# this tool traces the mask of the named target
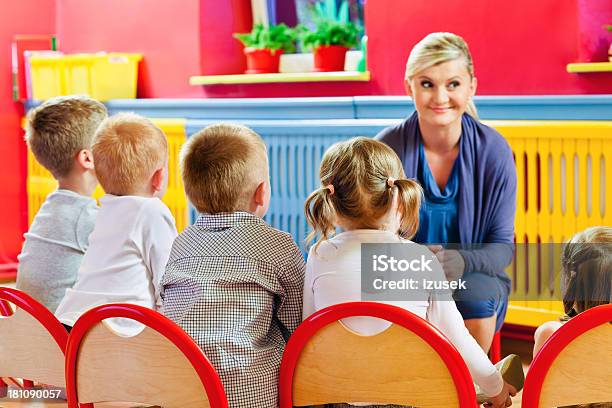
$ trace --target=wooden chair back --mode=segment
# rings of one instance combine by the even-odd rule
[[[227,403],[222,384],[214,369],[201,350],[185,332],[167,318],[152,310],[134,305],[117,304],[100,306],[85,313],[73,327],[67,350],[67,393],[70,406],[74,407],[76,403],[127,402],[162,406],[166,408],[227,408]],[[103,320],[116,317],[132,318],[146,326],[140,333],[131,337],[124,337],[113,331]]]
[[[38,302],[23,292],[12,288],[0,287],[0,300],[14,304],[17,310],[9,316],[0,317],[0,377],[9,377],[26,378],[30,380],[59,387],[65,387],[65,358],[64,353],[68,339],[68,333],[52,313]]]
[[[295,332],[287,345],[281,367],[280,392],[281,408],[344,402],[364,402],[418,406],[423,408],[432,407],[476,407],[475,391],[467,366],[453,345],[429,323],[406,310],[384,304],[365,302],[355,302],[336,305],[319,311],[306,320]],[[358,335],[346,327],[338,320],[352,316],[368,316],[381,318],[392,322],[391,326],[381,333],[371,336]]]
[[[552,335],[534,359],[527,374],[522,400],[522,406],[542,408],[603,402],[612,402],[612,305],[603,305],[588,310],[571,319]]]

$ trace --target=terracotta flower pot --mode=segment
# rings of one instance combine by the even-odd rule
[[[331,45],[327,46],[319,46],[314,49],[314,71],[318,72],[337,71],[344,71],[345,58],[348,48],[340,45]]]
[[[249,47],[244,49],[247,60],[247,69],[244,73],[248,74],[275,73],[279,72],[280,57],[284,50],[258,49]]]

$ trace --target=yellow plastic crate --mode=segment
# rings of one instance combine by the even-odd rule
[[[152,119],[153,122],[163,130],[167,137],[169,149],[169,170],[168,189],[162,200],[169,208],[175,219],[177,229],[180,233],[189,223],[188,204],[179,170],[179,152],[186,139],[185,120],[181,119]],[[28,168],[27,183],[28,205],[28,219],[30,224],[48,194],[57,189],[57,182],[47,170],[38,163],[32,153],[28,149]],[[105,193],[99,185],[94,194],[94,198],[98,199]]]
[[[123,98],[135,98],[137,94],[138,63],[142,58],[142,54],[116,53],[99,53],[95,54],[41,55],[34,55],[29,58],[32,93],[32,98],[36,100],[45,100],[52,97],[65,95],[78,94],[87,95],[101,101]]]

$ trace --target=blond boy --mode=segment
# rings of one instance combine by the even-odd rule
[[[302,293],[305,264],[301,253],[289,234],[274,229],[262,220],[268,209],[270,198],[268,163],[265,144],[256,133],[241,125],[218,124],[206,128],[190,138],[181,151],[182,176],[188,198],[201,214],[194,225],[188,228],[175,240],[162,282],[164,313],[182,327],[200,346],[216,368],[223,382],[231,408],[246,407],[270,408],[278,406],[277,392],[279,367],[286,340],[301,322]]]
[[[88,237],[93,229],[97,212],[96,202],[91,196],[97,184],[93,166],[91,147],[96,128],[108,114],[104,104],[86,97],[70,96],[54,98],[31,110],[27,116],[26,139],[28,146],[39,163],[48,170],[58,182],[58,189],[49,194],[34,218],[29,230],[25,235],[25,241],[19,259],[17,288],[31,295],[53,312],[65,294],[66,289],[74,285],[79,267],[88,245]]]
[[[94,229],[90,237],[90,246],[84,257],[75,286],[69,290],[55,313],[60,321],[67,326],[72,326],[81,314],[92,307],[109,303],[131,303],[155,309],[160,303],[160,291],[159,282],[165,266],[176,231],[174,220],[169,210],[160,200],[166,190],[167,183],[168,146],[164,133],[150,121],[138,115],[125,113],[115,115],[102,122],[95,136],[93,152],[98,180],[106,193],[100,200],[101,205]],[[110,322],[114,329],[124,334],[134,334],[142,328],[133,321],[120,319]]]

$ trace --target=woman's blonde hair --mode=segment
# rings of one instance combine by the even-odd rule
[[[397,189],[399,196],[398,210],[401,215],[400,229],[398,233],[405,238],[411,238],[416,233],[419,223],[419,211],[422,194],[421,186],[415,181],[406,179],[401,162],[396,153],[384,143],[364,137],[357,137],[331,146],[324,154],[320,167],[320,178],[322,187],[310,194],[305,203],[305,211],[307,222],[313,229],[306,239],[309,243],[319,234],[321,240],[327,240],[334,234],[336,216],[341,217],[364,229],[381,229],[380,221],[393,206],[394,191]]]
[[[612,227],[597,226],[589,228],[576,234],[564,247],[562,257],[562,277],[565,290],[563,296],[564,310],[568,317],[599,305],[612,303]]]
[[[465,61],[467,70],[471,78],[474,79],[474,68],[472,58],[467,44],[462,37],[452,33],[444,32],[436,32],[428,35],[413,47],[406,64],[405,80],[409,80],[418,73],[433,66],[457,59],[462,59]],[[470,99],[466,108],[466,112],[476,119],[478,119],[477,110],[472,99]]]

